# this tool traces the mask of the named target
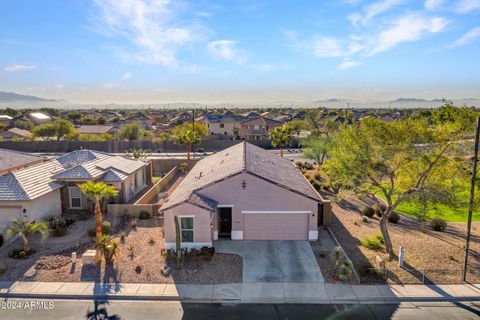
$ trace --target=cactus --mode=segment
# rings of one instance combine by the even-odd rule
[[[181,255],[182,254],[181,249],[181,234],[179,221],[177,216],[174,216],[175,227],[176,233],[176,261],[177,267],[180,263]]]

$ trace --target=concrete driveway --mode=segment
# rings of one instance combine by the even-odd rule
[[[237,254],[243,257],[243,282],[253,283],[258,282],[314,282],[323,283],[324,280],[310,245],[308,241],[289,241],[285,240],[271,241],[243,241],[219,240],[214,243],[217,253],[232,253]]]

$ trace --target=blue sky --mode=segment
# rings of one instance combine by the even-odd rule
[[[480,97],[480,0],[434,0],[420,1],[398,0],[293,1],[287,0],[174,1],[162,0],[6,0],[0,2],[0,90],[82,102],[148,103],[155,102],[216,102],[307,101],[330,98],[367,99],[394,99],[400,97],[438,98]]]

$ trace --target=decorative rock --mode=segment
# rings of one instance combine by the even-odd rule
[[[34,277],[35,276],[37,271],[36,266],[32,266],[31,268],[27,270],[24,274],[24,276],[26,279],[30,279]]]
[[[95,263],[95,259],[96,251],[94,250],[87,250],[82,256],[82,264],[84,265],[89,264],[93,264]]]

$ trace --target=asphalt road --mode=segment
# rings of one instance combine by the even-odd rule
[[[1,300],[0,319],[85,319],[89,320],[104,319],[118,320],[123,319],[158,319],[162,320],[179,319],[199,319],[250,319],[254,320],[283,319],[293,320],[298,319],[398,319],[480,319],[480,303],[435,303],[431,302],[391,304],[252,304],[206,304],[152,301],[112,301],[105,303],[97,303],[87,300],[70,301],[66,300]]]

